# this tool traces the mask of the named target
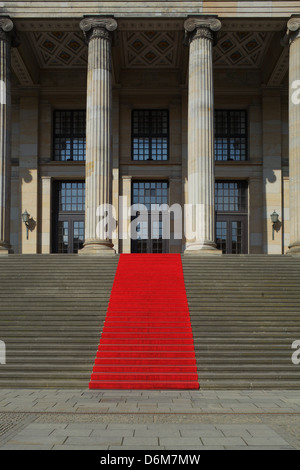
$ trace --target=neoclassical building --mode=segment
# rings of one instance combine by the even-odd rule
[[[300,6],[299,2],[191,1],[129,2],[107,1],[100,2],[20,1],[1,1],[0,16],[0,253],[92,253],[96,254],[142,252],[254,254],[300,253]],[[108,235],[101,224],[103,207],[113,207],[113,232]],[[173,211],[156,210],[163,205],[177,209]],[[276,212],[279,221],[273,223],[270,216]],[[163,236],[167,225],[169,236]],[[185,229],[190,224],[191,233]]]

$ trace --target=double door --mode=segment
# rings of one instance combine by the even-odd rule
[[[216,226],[216,238],[217,248],[221,250],[225,254],[243,254],[247,253],[247,215],[227,215],[217,215]]]
[[[60,215],[58,222],[57,245],[57,253],[77,253],[83,247],[84,239],[84,229],[85,225],[84,216],[78,215],[77,216],[72,214],[73,215]]]
[[[52,252],[57,253],[77,253],[83,247],[85,231],[85,183],[82,181],[56,181],[53,186],[53,213],[52,248]]]
[[[164,204],[168,204],[168,181],[134,181],[132,184],[132,203],[135,213],[132,218],[131,249],[131,253],[166,253],[169,249],[168,230],[169,216],[168,212],[159,210],[159,207]]]

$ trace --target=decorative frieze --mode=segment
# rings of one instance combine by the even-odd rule
[[[279,58],[269,79],[267,85],[271,87],[276,87],[281,86],[285,76],[288,70],[289,56],[288,49],[284,47]]]
[[[33,86],[34,84],[33,80],[18,49],[14,47],[11,51],[11,55],[12,69],[19,81],[19,83],[23,86]]]

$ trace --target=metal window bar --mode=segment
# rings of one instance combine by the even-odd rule
[[[59,202],[59,212],[83,212],[85,209],[85,182],[70,181],[66,182],[59,182],[58,192]]]
[[[86,114],[85,110],[56,110],[54,113],[54,123],[53,144],[54,160],[59,161],[85,161],[86,145]]]
[[[246,181],[215,181],[215,210],[218,212],[239,212],[246,213],[248,208],[247,207],[247,190],[248,186]]]
[[[243,161],[248,159],[248,137],[247,114],[247,110],[215,110],[214,116],[215,130],[215,160],[220,161],[232,160],[237,161]]]
[[[132,159],[138,161],[152,160],[159,161],[164,161],[169,159],[169,115],[168,110],[132,110]]]

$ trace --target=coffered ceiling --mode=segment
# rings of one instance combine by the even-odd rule
[[[157,31],[145,31],[129,32],[125,31],[119,34],[119,43],[122,50],[121,59],[123,68],[175,68],[179,66],[179,61],[183,39],[183,33],[178,31],[161,32]],[[30,32],[29,37],[32,48],[41,68],[82,67],[87,67],[87,47],[80,33],[72,32],[52,31],[54,32]],[[256,68],[260,67],[265,53],[272,38],[272,33],[268,32],[220,32],[217,44],[214,49],[214,64],[218,67],[235,67],[240,66],[250,68]]]
[[[165,22],[145,21],[135,22],[120,22],[115,44],[116,55],[119,69],[174,69],[182,67],[184,57],[187,53],[187,49],[184,45],[183,21],[177,20]],[[87,68],[87,46],[76,22],[59,23],[51,25],[41,22],[25,23],[18,24],[21,34],[26,35],[30,49],[40,69]],[[243,27],[236,24],[230,25],[225,23],[218,36],[218,42],[213,51],[213,59],[215,68],[241,68],[254,69],[262,67],[266,56],[274,38],[275,32],[281,30],[282,24],[278,22],[265,25],[259,24],[255,26],[250,24]],[[25,65],[20,53],[13,53],[12,58],[12,66],[20,82],[28,81],[29,71],[24,70]],[[274,70],[273,77],[282,77],[287,69],[286,53],[279,52],[279,61]]]
[[[218,36],[218,42],[214,49],[214,64],[218,67],[229,67],[258,68],[261,66],[264,56],[270,45],[274,33],[270,32],[260,32],[238,31],[236,32],[221,32]]]
[[[123,32],[121,36],[122,54],[121,53],[122,65],[125,68],[177,68],[179,65],[179,61],[182,38],[182,33],[178,31],[158,32],[160,31],[141,31],[137,32]]]
[[[66,32],[62,31],[42,32],[37,31],[28,33],[31,46],[38,61],[41,68],[54,68],[75,67],[75,68],[87,66],[87,47],[80,32]]]

